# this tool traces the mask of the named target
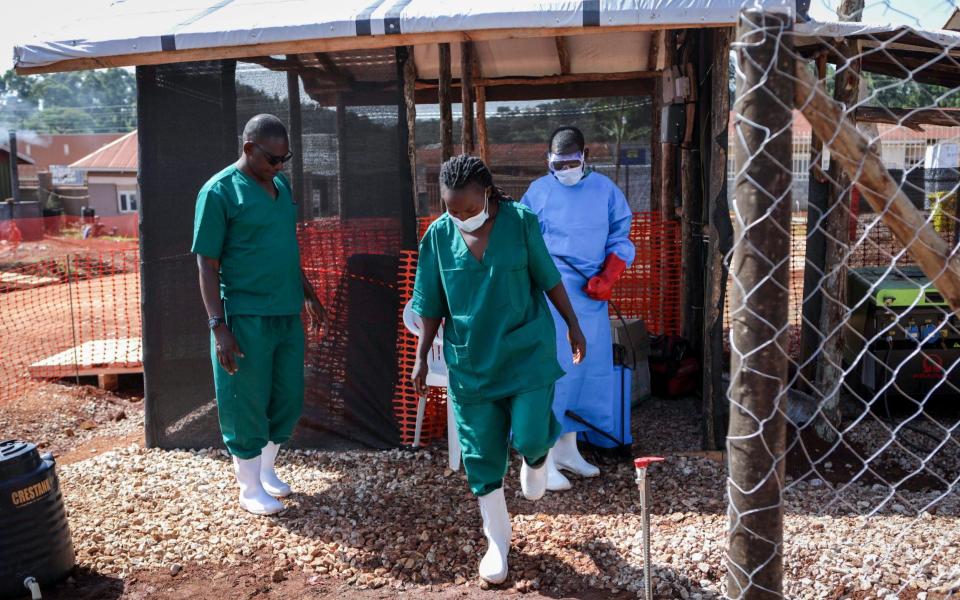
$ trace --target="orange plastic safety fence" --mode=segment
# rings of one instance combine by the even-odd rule
[[[414,250],[401,252],[398,279],[401,303],[398,312],[397,383],[394,401],[394,412],[400,428],[401,442],[405,445],[412,445],[414,440],[417,410],[419,399],[410,380],[410,374],[415,363],[418,338],[404,326],[402,316],[404,308],[412,295],[417,263],[417,254]],[[446,430],[446,390],[442,388],[430,388],[421,433],[421,443],[425,444],[444,437]]]
[[[398,254],[400,244],[400,229],[397,220],[372,218],[343,221],[336,218],[328,218],[301,223],[297,230],[303,270],[327,312],[328,322],[325,331],[306,328],[305,382],[307,398],[303,418],[306,425],[334,429],[346,427],[347,350],[349,341],[349,316],[350,300],[347,289],[352,281],[395,288],[395,284],[367,277],[348,271],[348,260],[351,256],[364,254],[381,255]]]
[[[649,332],[657,334],[678,334],[680,330],[681,311],[680,302],[681,233],[679,221],[663,221],[658,213],[648,212],[638,212],[633,215],[630,237],[636,248],[636,258],[633,264],[623,275],[614,288],[612,300],[625,319],[643,319]],[[437,216],[419,218],[419,234],[421,238]],[[616,316],[615,309],[611,307],[611,317]]]
[[[649,332],[656,334],[679,334],[681,317],[681,282],[680,278],[681,252],[680,221],[664,221],[658,213],[638,212],[633,215],[630,237],[636,248],[636,257],[631,267],[624,272],[613,291],[612,301],[625,319],[636,318],[644,321]],[[616,316],[612,306],[610,316]]]
[[[48,240],[32,249],[27,241],[14,252],[8,246],[0,259],[0,404],[38,389],[45,381],[142,371],[139,268],[139,252],[135,249],[87,250],[77,246],[77,252],[64,254],[50,251],[71,241]]]

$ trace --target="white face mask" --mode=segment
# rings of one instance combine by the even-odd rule
[[[548,153],[548,165],[550,170],[557,179],[562,185],[569,186],[575,185],[583,178],[585,167],[585,157],[582,151],[564,154]],[[567,163],[565,162],[578,161],[580,166],[561,170],[554,169],[554,164]]]
[[[466,233],[471,233],[482,227],[489,217],[488,212],[489,194],[486,194],[484,209],[478,214],[463,220],[457,218],[450,214],[450,218],[457,227],[462,231]]]
[[[584,172],[584,166],[581,162],[580,166],[559,171],[554,171],[554,175],[560,183],[566,186],[572,186],[577,184],[582,179]]]

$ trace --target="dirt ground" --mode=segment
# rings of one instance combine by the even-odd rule
[[[36,443],[41,452],[53,453],[59,465],[69,464],[112,449],[143,441],[143,419],[142,378],[135,376],[123,376],[119,390],[109,392],[90,385],[75,386],[58,383],[38,383],[28,393],[11,398],[0,406],[0,439],[19,439]]]
[[[297,572],[288,572],[274,576],[271,569],[264,569],[264,559],[254,559],[228,568],[186,567],[173,576],[169,571],[142,572],[124,579],[102,575],[79,568],[68,582],[43,595],[46,600],[230,600],[278,599],[329,600],[347,598],[365,600],[396,598],[415,600],[442,600],[488,598],[492,595],[505,596],[520,596],[521,592],[509,586],[487,586],[474,581],[454,586],[421,586],[411,590],[381,589],[360,589],[344,581]],[[613,594],[607,590],[586,587],[563,594],[546,594],[536,591],[521,594],[528,599],[626,600],[637,596],[628,592]]]
[[[484,586],[473,575],[475,555],[481,548],[473,502],[456,503],[455,523],[474,533],[469,554],[459,555],[459,546],[434,537],[458,571],[419,579],[387,577],[378,585],[354,576],[324,574],[290,565],[290,550],[277,551],[278,532],[342,527],[343,533],[327,539],[340,540],[348,554],[333,561],[376,560],[380,553],[362,538],[412,534],[377,508],[363,509],[357,499],[363,487],[397,479],[386,505],[418,506],[414,531],[444,511],[419,505],[428,494],[454,499],[464,490],[459,477],[445,473],[442,448],[432,453],[369,453],[359,456],[305,452],[286,458],[285,467],[303,487],[314,476],[321,487],[295,499],[284,517],[261,533],[244,530],[265,526],[240,514],[238,527],[214,520],[208,529],[239,543],[252,535],[261,542],[251,555],[211,552],[222,559],[162,561],[163,567],[134,568],[122,575],[114,568],[92,566],[112,552],[94,550],[109,543],[123,547],[122,553],[133,553],[138,534],[122,524],[84,515],[110,498],[135,516],[177,530],[203,513],[160,510],[183,465],[192,465],[182,490],[206,486],[215,491],[214,504],[234,496],[228,461],[215,451],[204,454],[135,450],[142,445],[142,405],[135,380],[126,380],[117,395],[89,387],[55,386],[44,397],[5,406],[0,421],[0,437],[27,437],[58,453],[79,564],[69,580],[44,591],[44,598],[64,600],[183,600],[383,598],[466,599],[495,596],[592,600],[636,598],[638,594],[610,582],[639,580],[637,539],[616,529],[636,529],[636,490],[626,466],[606,466],[604,476],[589,488],[578,483],[574,495],[548,496],[536,509],[515,498],[509,501],[515,516],[516,557],[511,558],[511,577],[504,586]],[[700,454],[695,399],[651,402],[634,413],[635,454],[660,453],[673,458],[655,476],[654,533],[655,579],[674,571],[676,585],[687,586],[658,590],[656,598],[716,600],[723,575],[720,551],[725,531],[722,456]],[[871,521],[839,506],[834,516],[818,515],[817,507],[836,491],[819,484],[793,484],[788,498],[788,564],[795,591],[801,579],[839,566],[854,573],[863,540],[897,539],[903,553],[918,542],[896,537],[898,532],[913,530],[916,538],[930,537],[916,527],[927,522],[934,532],[955,521],[951,510],[926,522],[885,509]],[[874,598],[878,595],[851,587],[856,581],[816,595],[796,594],[797,598]],[[960,539],[955,527],[937,538],[948,545],[928,554],[948,563],[949,538]],[[911,587],[894,598],[939,600],[949,595],[930,589],[924,597]],[[177,546],[198,538],[188,532],[161,543],[178,555]],[[872,509],[883,495],[846,494],[848,502],[865,497]],[[122,487],[145,468],[149,474],[131,490]],[[531,581],[554,572],[554,583],[532,588]],[[295,543],[325,544],[302,534]],[[100,494],[87,498],[87,490],[99,487]],[[358,562],[364,573],[376,566]],[[88,420],[94,425],[88,430],[77,424]],[[941,570],[938,581],[954,577]],[[538,549],[530,543],[546,544],[551,550]]]

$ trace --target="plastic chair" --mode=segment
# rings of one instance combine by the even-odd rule
[[[443,326],[441,325],[433,342],[427,361],[428,372],[425,384],[429,387],[448,387],[448,372],[443,355]],[[447,401],[447,430],[449,465],[450,469],[455,471],[459,469],[461,453],[452,406],[452,402]],[[403,321],[405,326],[410,332],[419,337],[422,330],[422,320],[411,308],[411,301],[406,304],[403,311]],[[420,442],[427,398],[426,394],[419,398],[416,421],[413,446],[418,447]]]

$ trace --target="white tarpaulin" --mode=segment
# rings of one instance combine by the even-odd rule
[[[74,59],[102,59],[128,56],[124,64],[137,64],[136,55],[194,49],[210,49],[369,36],[434,34],[448,32],[521,29],[580,28],[651,25],[664,28],[735,24],[742,0],[557,0],[553,1],[489,0],[482,2],[456,2],[437,0],[342,0],[335,2],[303,0],[117,0],[53,27],[14,49],[17,68],[43,67]],[[763,1],[767,4],[786,5],[790,0]],[[180,60],[172,54],[170,62]]]

